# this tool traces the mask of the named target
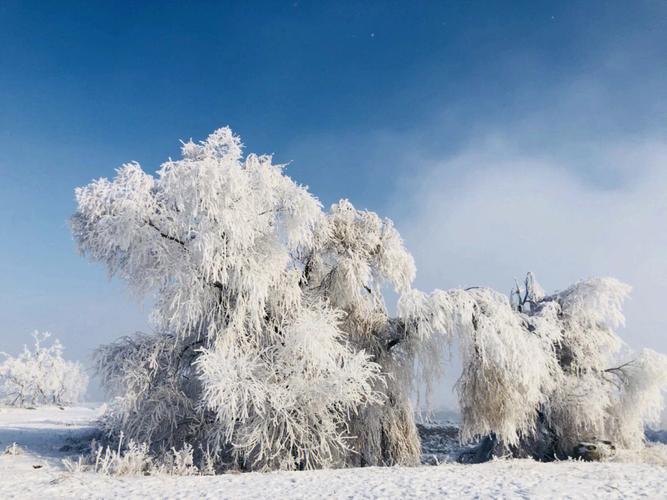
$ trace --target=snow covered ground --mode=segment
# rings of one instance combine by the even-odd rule
[[[254,498],[289,499],[334,498],[489,498],[542,498],[546,497],[593,498],[667,498],[667,467],[634,463],[589,463],[579,462],[539,463],[529,460],[501,460],[479,465],[446,464],[435,466],[354,469],[299,472],[254,473],[188,477],[166,476],[137,476],[109,477],[101,474],[68,472],[61,462],[64,457],[77,453],[76,443],[83,438],[93,437],[95,430],[92,422],[100,411],[99,406],[63,409],[43,408],[35,410],[0,409],[0,454],[9,446],[11,451],[0,455],[0,498]],[[14,441],[23,451],[13,455],[11,446]]]

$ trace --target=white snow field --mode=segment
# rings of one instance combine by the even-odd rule
[[[300,472],[251,473],[185,477],[164,475],[111,477],[91,472],[68,472],[61,461],[64,457],[78,454],[74,443],[94,434],[94,418],[102,411],[98,406],[60,409],[51,407],[33,410],[0,408],[0,498],[217,498],[269,498],[273,499],[360,498],[645,498],[655,499],[667,498],[667,466],[634,463],[589,463],[573,461],[552,463],[540,463],[529,460],[500,460],[478,465],[445,464],[437,466],[347,469]]]

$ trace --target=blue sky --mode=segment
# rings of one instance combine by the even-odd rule
[[[628,332],[635,343],[665,350],[665,322],[657,295],[666,293],[667,269],[662,251],[665,235],[665,134],[667,124],[667,5],[663,2],[236,2],[23,2],[4,0],[0,10],[0,350],[15,351],[33,329],[50,330],[64,342],[71,357],[84,359],[97,344],[146,326],[147,309],[141,309],[119,283],[110,283],[101,268],[77,256],[66,222],[74,209],[73,189],[101,176],[111,176],[121,163],[135,159],[152,172],[169,156],[178,156],[179,139],[200,139],[219,126],[230,125],[243,139],[248,151],[274,153],[278,161],[292,162],[287,173],[308,187],[327,205],[342,197],[394,219],[418,261],[418,285],[427,288],[483,283],[505,290],[516,275],[531,268],[550,290],[592,274],[612,274],[632,282],[638,297],[628,313]]]

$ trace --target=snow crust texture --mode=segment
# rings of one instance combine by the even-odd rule
[[[571,462],[548,464],[525,460],[508,460],[468,466],[448,464],[435,467],[426,466],[413,468],[406,467],[303,471],[297,472],[249,473],[208,477],[133,477],[115,478],[86,473],[82,475],[69,475],[51,471],[15,470],[8,481],[3,479],[0,485],[0,494],[4,498],[182,498],[248,499],[377,498],[604,498],[664,498],[667,493],[664,479],[667,471],[644,465],[598,464]]]

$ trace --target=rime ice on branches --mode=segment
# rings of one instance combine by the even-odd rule
[[[134,163],[122,166],[113,180],[101,179],[75,191],[79,208],[72,219],[72,231],[82,254],[105,265],[110,274],[124,279],[135,293],[153,299],[153,332],[120,339],[97,350],[95,363],[105,385],[117,397],[103,422],[110,438],[122,435],[157,452],[192,446],[199,458],[220,468],[285,469],[363,465],[417,464],[421,453],[410,395],[423,387],[427,398],[440,374],[451,341],[459,343],[464,369],[457,386],[463,421],[463,440],[486,439],[488,456],[508,453],[545,459],[570,455],[574,444],[593,435],[628,447],[641,445],[643,426],[660,412],[667,375],[665,357],[648,351],[627,361],[616,361],[622,344],[614,330],[624,321],[621,306],[630,288],[614,279],[598,278],[579,282],[565,291],[546,296],[531,275],[508,297],[485,288],[424,293],[411,289],[416,267],[392,222],[342,200],[325,212],[307,189],[293,182],[269,156],[243,155],[241,141],[226,127],[199,143],[183,143],[181,159],[164,163],[153,176]],[[388,315],[383,292],[390,285],[400,296],[397,318]]]
[[[11,406],[62,405],[70,405],[79,401],[87,389],[88,379],[80,363],[64,360],[63,355],[63,346],[58,340],[54,340],[49,346],[44,343],[51,335],[47,332],[41,332],[35,331],[32,335],[34,339],[34,346],[32,350],[25,346],[22,352],[17,356],[1,353],[5,358],[4,362],[0,363],[0,400]]]
[[[546,460],[571,456],[578,442],[590,440],[607,440],[622,448],[640,448],[644,444],[644,425],[658,422],[664,404],[663,393],[667,388],[667,357],[647,349],[636,355],[628,353],[615,331],[624,321],[622,305],[631,288],[613,278],[594,278],[578,282],[568,289],[546,296],[530,272],[523,285],[517,284],[510,298],[486,288],[434,292],[430,296],[414,291],[401,297],[399,312],[405,320],[417,323],[424,338],[447,332],[459,341],[463,371],[456,385],[462,417],[461,437],[465,441],[484,440],[473,460],[485,460],[494,455],[528,456]]]
[[[243,155],[240,140],[224,127],[199,143],[184,143],[182,160],[165,162],[153,177],[135,163],[122,166],[113,180],[101,179],[75,191],[79,207],[72,219],[72,231],[82,254],[105,265],[111,274],[125,279],[136,293],[154,298],[154,333],[123,338],[96,351],[97,368],[106,386],[118,396],[105,421],[111,437],[123,431],[128,438],[151,444],[152,449],[180,448],[184,442],[218,458],[219,463],[255,469],[298,468],[344,465],[358,457],[361,437],[353,434],[360,410],[386,406],[387,368],[369,346],[384,344],[388,321],[380,288],[387,281],[406,289],[414,275],[414,265],[391,223],[342,201],[326,215],[317,200],[303,187],[293,182],[269,156]],[[413,427],[408,459],[397,456],[398,451],[386,451],[386,462],[416,462],[419,448],[408,400],[401,396],[401,418]],[[385,439],[379,426],[374,441]]]

